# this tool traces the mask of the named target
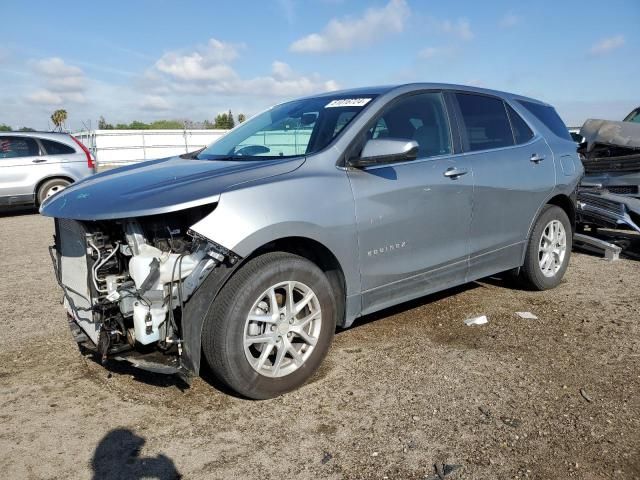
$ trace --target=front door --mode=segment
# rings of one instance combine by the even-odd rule
[[[450,127],[442,94],[438,92],[427,92],[401,98],[385,109],[368,132],[368,138],[392,138],[416,140],[420,148],[417,160],[395,164],[348,170],[355,201],[359,248],[359,259],[363,292],[363,314],[400,302],[424,295],[466,281],[473,184],[473,173],[465,157],[453,153]]]

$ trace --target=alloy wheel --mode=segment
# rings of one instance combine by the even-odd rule
[[[302,366],[312,353],[318,340],[322,325],[322,314],[319,301],[315,293],[305,284],[295,281],[287,281],[272,286],[263,292],[254,303],[246,319],[243,339],[245,356],[254,370],[266,377],[281,377],[291,374]]]

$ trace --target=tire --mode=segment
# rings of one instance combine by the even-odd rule
[[[520,278],[526,286],[536,290],[546,290],[556,287],[561,281],[569,263],[573,237],[572,226],[567,215],[560,207],[553,205],[545,205],[532,231],[526,251],[524,264],[520,272]],[[564,251],[556,245],[561,242],[562,234],[554,235],[552,224],[556,226],[561,225],[564,232]],[[546,253],[542,248],[546,246],[548,249]],[[554,265],[544,262],[552,261]],[[554,238],[557,240],[549,240]]]
[[[222,289],[210,309],[203,326],[202,347],[205,358],[216,378],[242,396],[253,399],[265,399],[275,397],[299,387],[313,375],[328,352],[336,327],[336,302],[328,279],[316,265],[302,257],[282,252],[272,252],[252,259],[237,272]],[[287,329],[300,330],[303,318],[307,320],[302,334]],[[296,360],[290,348],[296,349]],[[261,343],[254,340],[269,338]],[[295,315],[297,307],[303,309]],[[292,297],[292,304],[286,301]]]
[[[48,197],[61,190],[62,190],[71,184],[71,182],[65,179],[59,178],[55,178],[46,181],[40,186],[37,192],[37,206],[41,205]]]

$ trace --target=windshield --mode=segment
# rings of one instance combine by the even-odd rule
[[[250,119],[209,146],[197,155],[196,159],[207,160],[255,160],[291,157],[314,153],[324,148],[374,99],[376,95],[358,95],[354,96],[338,95],[297,100],[276,106]]]

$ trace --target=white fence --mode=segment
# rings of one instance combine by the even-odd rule
[[[179,155],[200,149],[212,143],[224,135],[228,130],[93,130],[79,132],[74,134],[93,154],[99,169],[111,168],[143,161]],[[268,146],[273,155],[299,155],[305,153],[310,138],[311,130],[307,129],[280,130],[259,132],[243,142],[237,147],[262,145]]]
[[[91,150],[99,169],[125,165],[142,161],[184,154],[205,147],[225,134],[228,130],[94,130],[90,131],[81,131],[73,135]]]

